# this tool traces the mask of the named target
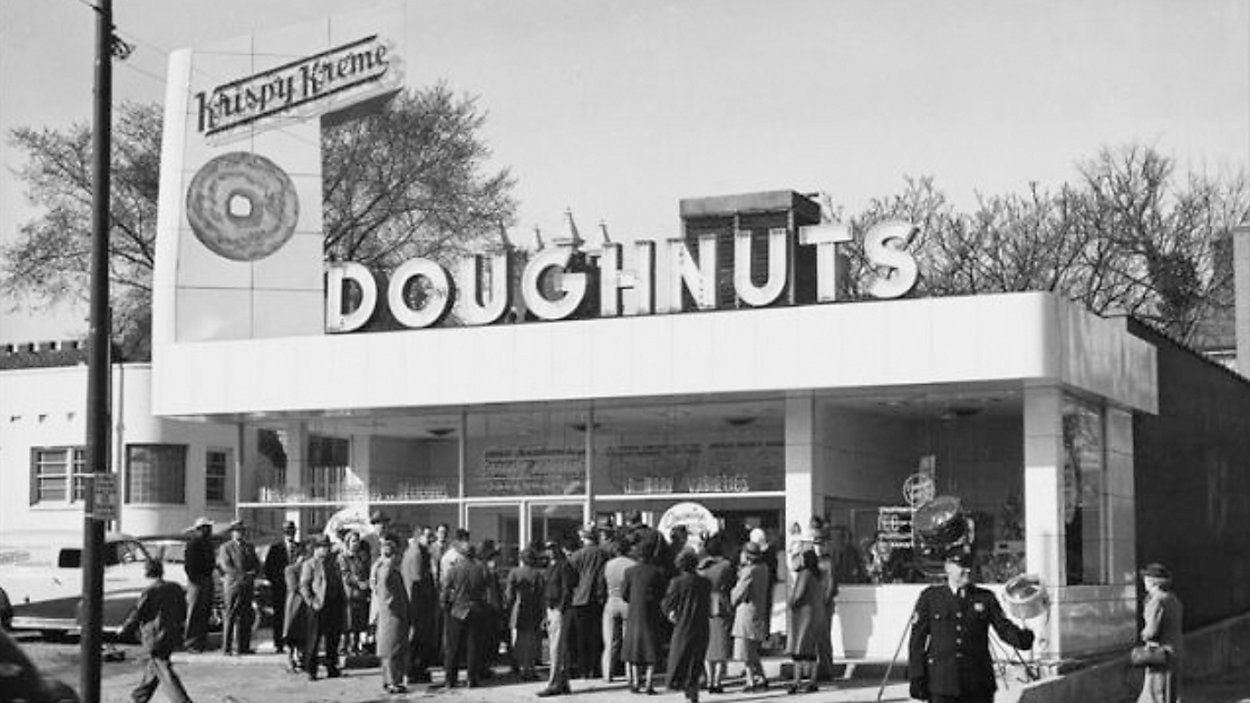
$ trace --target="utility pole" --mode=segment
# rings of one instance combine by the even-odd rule
[[[90,485],[86,486],[82,559],[83,584],[80,651],[81,667],[80,692],[83,703],[100,703],[104,546],[104,520],[100,519],[95,499],[96,478],[109,473],[109,386],[111,331],[108,282],[112,71],[112,0],[97,0],[93,140],[94,158],[92,224],[93,230],[90,275],[90,313],[88,383],[86,422],[86,466],[93,475]]]

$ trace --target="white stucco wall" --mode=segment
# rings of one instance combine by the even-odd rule
[[[86,408],[87,366],[7,370],[0,372],[0,531],[82,529],[82,503],[31,503],[32,451],[35,447],[84,446],[86,439]],[[160,419],[150,413],[150,390],[151,370],[147,364],[125,364],[112,367],[112,454],[110,464],[114,472],[124,470],[124,445],[134,443],[172,443],[188,445],[184,505],[149,505],[123,504],[119,529],[137,535],[180,531],[201,514],[214,520],[233,519],[234,465],[227,466],[227,503],[208,506],[205,500],[205,465],[207,449],[227,449],[236,457],[236,426]]]

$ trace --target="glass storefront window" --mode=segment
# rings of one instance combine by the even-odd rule
[[[826,398],[817,403],[824,469],[814,478],[815,490],[845,560],[840,573],[843,582],[920,583],[941,575],[944,552],[951,547],[972,547],[978,581],[999,584],[1024,571],[1025,561],[1023,474],[1023,418],[1019,390],[993,388],[978,392],[934,390],[898,396]]]
[[[1104,532],[1105,472],[1103,415],[1100,407],[1072,396],[1065,396],[1062,417],[1064,457],[1062,489],[1067,581],[1068,585],[1105,583],[1106,567]]]
[[[466,418],[465,497],[507,497],[553,495],[586,495],[586,439],[590,421],[588,410],[561,405],[556,407],[542,406],[533,408],[469,413]]]

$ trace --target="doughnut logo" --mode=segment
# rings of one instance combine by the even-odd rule
[[[263,259],[281,248],[293,234],[299,215],[299,204],[294,185],[286,173],[269,159],[251,152],[231,152],[212,159],[195,174],[188,189],[186,207],[189,223],[198,240],[219,256],[235,261],[248,262]]]

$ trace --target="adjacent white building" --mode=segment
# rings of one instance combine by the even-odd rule
[[[237,426],[161,419],[151,415],[150,364],[126,363],[111,366],[110,468],[118,474],[121,497],[119,523],[113,527],[137,536],[181,531],[201,514],[215,521],[229,521],[235,516],[236,488]],[[85,462],[87,365],[81,364],[2,369],[0,377],[0,534],[20,530],[82,529]],[[20,356],[37,362],[39,354],[59,354],[71,360],[74,355],[65,353],[72,345],[6,346],[6,366],[21,366]]]

